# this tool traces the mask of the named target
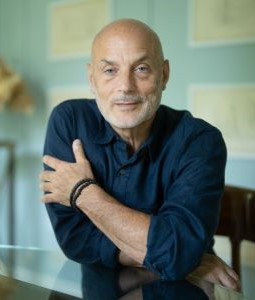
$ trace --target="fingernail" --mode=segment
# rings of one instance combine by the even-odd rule
[[[78,139],[77,138],[74,142],[75,147],[76,146],[80,145],[80,140]]]

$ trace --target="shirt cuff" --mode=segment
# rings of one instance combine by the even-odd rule
[[[148,234],[147,245],[147,252],[143,264],[145,266],[150,270],[158,274],[162,280],[177,280],[185,278],[187,274],[197,266],[204,252],[204,246],[205,234],[203,229],[194,233],[192,231],[196,224],[199,224],[193,220],[184,226],[173,214],[172,218],[169,217],[167,222],[163,216],[152,216]]]
[[[169,260],[171,249],[174,242],[173,240],[173,236],[169,227],[164,221],[163,219],[157,216],[151,216],[151,220],[148,234],[147,245],[147,252],[143,264],[146,268],[155,273],[159,275],[162,280],[169,279],[169,273],[167,277],[164,271],[169,268],[170,269],[171,262]]]
[[[101,245],[101,256],[102,262],[105,266],[113,268],[114,267],[117,265],[116,258],[117,248],[112,241],[108,239],[105,235],[103,235]]]

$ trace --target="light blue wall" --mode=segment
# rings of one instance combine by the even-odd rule
[[[33,115],[28,117],[18,113],[0,112],[0,139],[9,139],[16,142],[16,167],[17,171],[16,192],[16,225],[17,229],[16,242],[23,245],[50,247],[56,245],[50,225],[43,205],[39,202],[40,194],[38,187],[38,174],[41,170],[41,156],[47,119],[46,106],[46,95],[49,88],[56,86],[66,86],[86,84],[86,77],[84,73],[84,67],[88,61],[84,59],[78,59],[54,62],[47,60],[47,8],[48,4],[55,1],[45,0],[0,0],[0,55],[23,76],[36,102],[36,106]],[[162,40],[165,56],[171,60],[171,80],[163,96],[163,103],[179,109],[187,108],[188,101],[187,97],[189,83],[206,83],[210,84],[227,83],[255,83],[255,44],[197,48],[189,48],[188,43],[188,0],[112,0],[112,11],[113,19],[124,17],[131,17],[139,19],[147,23],[157,31]],[[226,179],[227,183],[255,188],[255,160],[236,160],[232,159],[227,162]]]

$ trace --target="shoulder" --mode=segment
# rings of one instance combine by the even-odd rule
[[[96,102],[92,100],[81,99],[67,100],[61,103],[54,108],[49,119],[46,134],[44,153],[49,153],[54,156],[63,158],[67,161],[72,161],[72,156],[66,156],[74,140],[78,138],[88,145],[92,139],[97,133],[100,127],[101,115],[97,108]]]
[[[53,110],[52,114],[55,115],[59,114],[64,116],[65,115],[73,115],[77,116],[82,114],[83,115],[97,114],[97,108],[96,103],[94,100],[84,99],[73,99],[69,100],[66,100],[57,105]]]
[[[204,130],[213,130],[219,131],[218,129],[209,123],[204,120],[195,117],[187,110],[177,110],[169,107],[165,105],[161,105],[160,108],[161,112],[160,112],[164,119],[169,122],[174,123],[176,129],[182,130],[183,129],[189,130],[190,132],[194,132]]]
[[[212,131],[216,133],[220,134],[220,130],[215,127],[204,120],[194,117],[189,111],[185,110],[176,110],[164,105],[160,105],[161,114],[161,118],[163,117],[166,123],[165,127],[174,126],[174,131],[176,131],[182,134],[187,136],[199,134],[202,132],[206,131]]]
[[[217,145],[220,151],[226,152],[226,148],[224,140],[221,133],[219,129],[205,121],[199,118],[194,117],[189,111],[183,110],[177,110],[170,108],[166,106],[161,106],[161,119],[163,120],[164,128],[173,128],[171,129],[165,129],[165,131],[169,130],[169,134],[166,134],[167,138],[166,144],[171,148],[175,149],[178,155],[183,155],[188,149],[201,154],[203,153],[207,153],[212,151],[217,152]]]
[[[97,107],[95,100],[81,99],[73,99],[64,101],[55,107],[52,112],[50,117],[50,121],[57,122],[61,122],[67,125],[74,127],[84,127],[85,124],[88,127],[92,126],[96,129],[101,121],[102,117]]]
[[[89,138],[97,133],[101,125],[102,117],[100,113],[94,100],[81,99],[65,100],[54,108],[49,119],[48,125],[48,129],[49,133],[53,131],[57,131],[60,135],[67,134],[72,139],[80,137]]]

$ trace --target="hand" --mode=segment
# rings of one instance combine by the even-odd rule
[[[159,279],[158,275],[144,268],[138,267],[140,268],[134,267],[124,267],[120,269],[118,280],[119,288],[122,293],[126,293],[135,289],[136,288],[148,283]]]
[[[40,189],[44,191],[50,193],[43,195],[42,201],[46,203],[53,202],[62,204],[70,207],[70,194],[72,189],[77,182],[82,179],[87,178],[94,178],[91,167],[89,162],[86,158],[83,150],[81,142],[79,140],[75,140],[72,146],[76,162],[74,163],[69,163],[47,155],[43,157],[43,162],[47,165],[56,171],[45,171],[41,173],[40,178]]]
[[[223,260],[218,257],[214,255],[208,254],[204,254],[199,266],[192,272],[189,274],[187,279],[189,279],[193,277],[204,280],[214,283],[220,284],[226,287],[233,289],[237,291],[240,291],[240,283],[238,275],[234,272],[234,270],[229,267]]]
[[[143,300],[143,294],[142,287],[138,287],[137,289],[132,290],[123,296],[118,299],[120,300]]]
[[[123,251],[119,250],[117,257],[118,262],[122,265],[124,266],[133,267],[139,267],[143,268],[143,265],[136,261],[132,258],[125,254]]]

